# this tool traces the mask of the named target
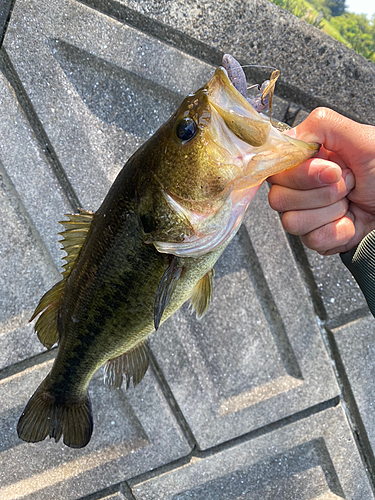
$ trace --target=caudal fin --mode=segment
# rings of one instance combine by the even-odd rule
[[[70,405],[59,404],[54,396],[50,391],[46,389],[46,378],[32,396],[25,408],[19,420],[17,428],[18,436],[23,440],[27,442],[38,442],[43,440],[48,436],[55,439],[56,443],[63,435],[63,441],[65,445],[74,448],[81,448],[87,445],[90,440],[93,429],[93,424],[91,408],[91,404],[88,395],[81,402]]]

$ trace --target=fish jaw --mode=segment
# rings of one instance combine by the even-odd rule
[[[225,211],[221,208],[215,216],[221,222],[213,232],[207,234],[196,231],[194,235],[185,238],[183,242],[166,242],[156,241],[154,244],[157,250],[162,253],[172,254],[179,257],[191,257],[198,258],[203,256],[220,248],[224,249],[234,237],[238,230],[245,212],[250,202],[262,184],[246,189],[233,191],[223,208],[226,208],[225,212],[221,218],[221,214]],[[192,213],[192,219],[197,217],[197,213]]]
[[[267,177],[295,167],[316,154],[319,149],[320,145],[316,143],[307,143],[290,137],[274,127],[266,116],[258,113],[238,90],[234,86],[229,79],[226,71],[223,67],[219,67],[207,86],[209,102],[220,116],[228,128],[237,138],[232,138],[232,142],[236,144],[238,150],[242,151],[242,160],[245,167],[241,178],[236,180],[239,186],[254,186],[263,182]]]

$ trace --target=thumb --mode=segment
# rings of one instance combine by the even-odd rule
[[[322,144],[325,149],[336,152],[349,168],[356,165],[362,164],[370,160],[374,156],[373,148],[374,132],[372,127],[360,124],[328,108],[317,108],[299,125],[292,132],[295,137],[306,142],[316,142]]]

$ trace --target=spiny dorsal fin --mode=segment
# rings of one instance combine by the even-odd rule
[[[58,222],[64,227],[65,231],[59,233],[63,238],[60,242],[67,255],[62,259],[66,261],[62,274],[66,280],[74,266],[84,242],[89,231],[94,213],[80,209],[80,214],[65,214],[70,219],[67,221],[62,221]]]
[[[192,310],[196,312],[197,319],[200,319],[204,316],[208,309],[212,296],[213,287],[212,282],[214,275],[214,269],[211,269],[194,287],[190,301],[190,306]]]
[[[129,387],[131,377],[132,378],[134,387],[142,380],[149,366],[149,359],[146,341],[142,341],[135,346],[134,348],[115,358],[108,360],[105,366],[104,382],[111,388],[120,388],[125,376],[127,390]]]
[[[55,285],[47,292],[42,297],[30,321],[34,320],[40,313],[40,316],[34,327],[39,339],[44,346],[49,349],[58,341],[57,317],[60,300],[63,293],[66,281],[74,266],[89,230],[94,213],[79,209],[81,214],[66,214],[69,220],[60,222],[65,228],[64,232],[58,233],[64,238],[60,241],[67,255],[62,259],[66,261],[62,274],[63,279]]]

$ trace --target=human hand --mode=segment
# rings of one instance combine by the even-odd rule
[[[286,133],[306,142],[316,142],[322,144],[318,155],[295,168],[275,175],[267,179],[271,184],[269,195],[269,203],[272,208],[282,213],[282,224],[289,233],[300,236],[303,243],[323,255],[328,255],[351,250],[371,231],[375,228],[375,127],[357,123],[327,108],[317,108],[308,116],[306,120],[290,131]]]

